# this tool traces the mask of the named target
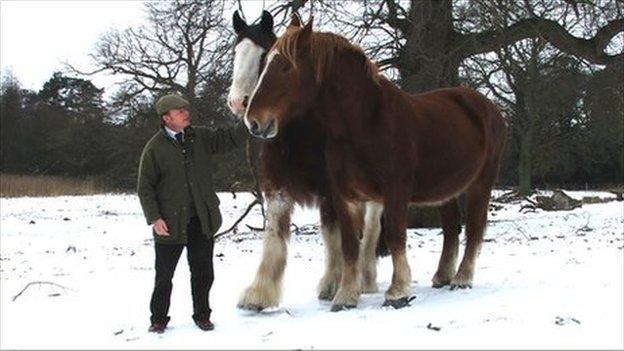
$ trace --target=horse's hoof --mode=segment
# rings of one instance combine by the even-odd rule
[[[329,301],[333,300],[335,294],[330,291],[323,291],[318,294],[318,299],[320,300],[324,300]]]
[[[447,272],[443,271],[441,272],[437,272],[433,277],[431,281],[432,281],[432,287],[435,288],[441,288],[448,285],[452,282],[452,279],[455,274],[451,274]]]
[[[382,305],[382,307],[385,307],[390,306],[396,309],[404,308],[405,307],[410,306],[410,302],[415,299],[415,295],[411,297],[405,297],[393,300],[387,299],[386,299]]]
[[[472,289],[472,283],[451,283],[450,286],[450,290],[465,289]]]
[[[435,289],[441,288],[445,286],[449,285],[450,282],[435,282],[435,280],[432,284],[432,288],[437,288]]]
[[[318,296],[318,300],[323,300],[332,301],[334,298],[338,289],[338,284],[332,283],[328,284],[324,284],[322,289],[319,289]]]
[[[348,310],[353,309],[357,306],[353,305],[347,305],[341,304],[331,305],[331,312],[347,311]]]
[[[450,284],[450,290],[472,288],[472,281],[473,283],[472,274],[460,271],[456,275],[451,281]]]
[[[254,304],[244,303],[240,303],[236,306],[240,309],[255,312],[261,312],[265,308]]]

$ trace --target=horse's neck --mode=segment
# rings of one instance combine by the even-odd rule
[[[382,96],[383,92],[381,87],[366,71],[366,67],[353,67],[345,69],[345,72],[335,74],[322,85],[319,100],[314,112],[323,123],[324,130],[331,135],[338,136],[348,132],[352,125],[356,125],[373,118],[379,109],[382,102]]]
[[[293,152],[293,148],[302,147],[310,147],[310,145],[318,144],[321,148],[323,136],[322,128],[318,121],[315,117],[311,116],[311,112],[308,113],[301,116],[297,116],[289,120],[287,124],[282,127],[276,138],[270,142],[273,148],[281,150],[282,153]]]

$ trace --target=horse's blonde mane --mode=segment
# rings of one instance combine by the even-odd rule
[[[331,67],[334,62],[334,57],[341,52],[351,52],[357,55],[361,55],[365,65],[367,74],[376,84],[379,84],[379,75],[377,66],[367,58],[363,50],[358,46],[351,43],[345,38],[334,33],[320,32],[311,32],[310,56],[314,66],[316,83],[320,84],[326,79]],[[300,40],[298,40],[303,30],[287,31],[274,43],[274,48],[297,69],[297,53]]]

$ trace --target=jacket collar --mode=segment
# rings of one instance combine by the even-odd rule
[[[183,131],[185,139],[192,138],[195,134],[195,132],[192,126],[187,126]],[[170,139],[175,140],[175,138],[170,135],[167,130],[163,124],[161,124],[160,128],[160,132],[166,137]]]
[[[193,139],[195,135],[195,132],[192,126],[189,126],[184,129],[184,137],[186,141],[189,141]],[[160,129],[160,133],[166,138],[170,140],[175,141],[175,138],[170,136],[165,127],[162,123]]]

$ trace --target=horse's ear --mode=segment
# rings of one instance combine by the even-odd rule
[[[269,32],[272,32],[273,28],[273,18],[271,14],[267,11],[263,10],[260,24],[262,28]]]
[[[306,50],[310,48],[311,42],[312,29],[313,21],[313,17],[311,17],[308,23],[300,30],[299,39],[299,46]]]
[[[301,20],[299,16],[296,12],[293,12],[291,15],[291,20],[288,26],[291,27],[301,27]]]
[[[234,30],[236,34],[240,34],[241,31],[247,27],[247,25],[245,21],[241,18],[238,12],[238,10],[236,10],[233,15],[233,24]]]
[[[310,32],[311,34],[312,30],[314,17],[312,16],[311,15],[309,22],[304,26],[303,30],[306,30]]]

